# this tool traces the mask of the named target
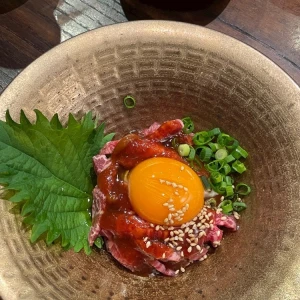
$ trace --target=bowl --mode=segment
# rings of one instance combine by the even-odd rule
[[[253,187],[253,191],[247,199],[248,208],[242,215],[237,232],[226,235],[220,248],[204,262],[194,264],[183,274],[174,278],[158,277],[140,277],[125,270],[104,251],[94,250],[90,256],[70,251],[64,252],[57,246],[46,247],[42,241],[33,244],[29,242],[29,231],[22,225],[20,217],[11,212],[11,203],[0,201],[0,295],[5,299],[208,299],[298,299],[299,293],[300,262],[299,249],[300,236],[297,230],[299,223],[300,190],[299,186],[300,168],[300,98],[299,87],[276,65],[257,51],[234,39],[217,32],[197,26],[182,23],[159,21],[140,21],[109,26],[88,32],[61,44],[42,56],[25,69],[1,95],[0,113],[2,120],[7,108],[17,121],[21,107],[33,119],[33,109],[39,109],[49,117],[57,112],[64,121],[70,111],[79,117],[89,110],[106,122],[106,132],[117,132],[117,138],[133,129],[140,129],[156,121],[160,122],[173,118],[192,117],[198,129],[206,129],[218,126],[238,139],[250,154],[247,166],[249,170],[242,179]],[[128,93],[136,98],[135,109],[125,109],[122,100]]]

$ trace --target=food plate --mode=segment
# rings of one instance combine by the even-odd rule
[[[248,208],[242,215],[239,232],[226,235],[221,247],[204,262],[194,264],[183,274],[175,278],[155,277],[139,277],[120,267],[104,250],[95,250],[90,256],[70,251],[64,252],[57,246],[46,247],[42,241],[30,245],[28,229],[22,225],[20,217],[13,213],[12,204],[0,201],[0,295],[5,299],[214,299],[298,299],[300,292],[299,286],[300,274],[299,237],[300,190],[299,186],[300,168],[300,98],[299,87],[277,66],[258,52],[236,40],[217,32],[189,24],[159,21],[142,21],[114,25],[88,32],[59,45],[35,61],[20,74],[1,96],[0,113],[3,120],[7,108],[16,120],[22,107],[29,116],[34,117],[33,109],[39,109],[50,117],[57,111],[64,121],[70,111],[79,117],[90,110],[107,124],[106,132],[118,132],[117,137],[133,129],[141,129],[155,121],[161,122],[168,119],[190,116],[195,121],[197,128],[206,129],[218,126],[238,139],[250,154],[248,165],[249,173],[242,178],[251,184],[253,191],[247,199]],[[121,100],[128,94],[133,95],[137,100],[135,109],[126,109]]]

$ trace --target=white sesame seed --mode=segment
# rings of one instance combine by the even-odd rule
[[[184,170],[184,166],[181,166],[180,170],[183,171]]]
[[[174,224],[174,221],[172,220],[169,221],[171,222],[169,223]]]
[[[200,245],[197,245],[196,248],[199,252],[201,249]]]
[[[216,232],[217,236],[220,236],[221,232],[222,231],[218,231]]]
[[[174,240],[178,240],[179,238],[180,237],[176,236],[175,235]]]
[[[187,232],[190,234],[194,233],[193,232],[193,229],[191,229]]]
[[[154,224],[150,223],[150,227],[154,227]]]
[[[183,213],[185,213],[187,209],[185,208],[187,207],[184,207],[181,209]]]
[[[166,257],[165,253],[163,253],[162,258],[164,259]]]
[[[161,184],[165,182],[165,180],[161,179],[159,179],[159,181]]]
[[[209,216],[207,215],[205,215],[205,219],[208,220],[209,220]]]
[[[178,237],[178,240],[183,242],[183,238],[182,237]]]
[[[178,274],[180,270],[179,269],[175,271],[176,276]]]
[[[169,221],[169,219],[167,217],[165,220],[164,218],[164,223],[168,223]]]
[[[197,222],[197,217],[193,218],[194,223],[196,220]]]
[[[186,238],[186,241],[189,243],[191,243],[191,240],[188,238]]]
[[[174,230],[174,228],[175,227],[172,226],[168,227],[168,230]]]
[[[145,243],[148,239],[148,237],[145,237],[143,239]]]
[[[151,242],[149,240],[146,244],[146,248],[149,248],[151,246]]]
[[[189,209],[189,204],[188,203],[185,205],[186,209]]]
[[[172,203],[174,201],[171,197],[168,201],[168,202]]]
[[[211,224],[205,223],[205,227],[208,228],[211,226],[213,226],[213,224]]]
[[[192,251],[192,247],[190,246],[187,250],[188,254],[189,253]]]
[[[199,239],[200,238],[205,235],[205,231],[200,231],[198,235]]]
[[[182,246],[179,246],[175,249],[178,251],[180,251],[182,248]]]
[[[171,220],[172,218],[172,214],[170,212],[168,215],[168,219]]]
[[[179,236],[179,237],[183,238],[185,234],[184,233],[180,233]]]
[[[187,187],[183,187],[184,190],[187,191],[188,191],[188,188]]]
[[[181,272],[185,272],[185,269],[182,267],[180,268]]]
[[[174,245],[170,243],[168,245],[169,247],[174,248]]]
[[[164,239],[165,242],[167,242],[171,239],[169,238]]]
[[[182,210],[178,210],[177,212],[178,214],[182,214],[183,213]]]
[[[170,204],[169,203],[168,208],[173,208],[174,206],[174,204]]]
[[[178,185],[178,188],[182,189],[184,187],[182,185]]]
[[[206,229],[206,226],[204,225],[200,225],[202,226],[198,229],[202,230]]]
[[[206,219],[202,219],[201,222],[203,225],[206,221]]]
[[[240,215],[235,211],[234,210],[233,214],[235,218],[236,219],[240,219]]]
[[[168,209],[170,210],[168,211],[172,211],[172,212],[176,210],[174,207],[172,207]]]
[[[171,182],[167,181],[166,182],[167,185],[171,185]]]
[[[163,206],[169,206],[169,203],[165,202],[164,204],[163,202]]]
[[[184,229],[186,226],[185,222],[184,224],[182,224],[180,228]]]
[[[176,241],[172,241],[172,242],[174,246],[178,246],[178,243]]]
[[[193,247],[197,245],[196,243],[191,243],[190,245]]]
[[[208,215],[210,217],[213,215],[212,212],[209,212]]]
[[[156,232],[157,231],[161,228],[160,227],[158,224],[155,228]]]
[[[172,184],[173,188],[176,188],[177,186],[177,185],[174,181]]]
[[[174,236],[174,232],[172,230],[170,233],[171,238],[172,237]]]
[[[185,252],[181,251],[181,257],[184,257],[184,253]]]
[[[221,217],[221,221],[222,219],[223,221],[227,219],[227,218],[228,217],[225,216]]]
[[[180,194],[176,191],[173,193],[178,196]]]
[[[189,232],[190,228],[189,230],[189,226],[188,228],[187,226],[184,232],[186,233]]]
[[[223,201],[224,200],[224,196],[221,196],[220,200]]]

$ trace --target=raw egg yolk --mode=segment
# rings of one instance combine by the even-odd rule
[[[146,160],[140,163],[129,173],[128,186],[129,199],[134,210],[140,217],[154,224],[173,226],[180,225],[192,220],[201,210],[204,204],[204,191],[202,183],[200,179],[194,171],[187,165],[176,160],[168,158],[157,157]]]

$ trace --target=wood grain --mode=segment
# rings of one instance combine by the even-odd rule
[[[0,11],[0,94],[21,70],[42,54],[61,42],[82,33],[99,27],[129,20],[152,19],[158,19],[182,21],[201,25],[224,33],[244,42],[261,52],[272,60],[288,73],[296,82],[300,84],[300,0],[187,0],[180,2],[151,0],[47,0],[43,1],[37,0],[1,0]]]

